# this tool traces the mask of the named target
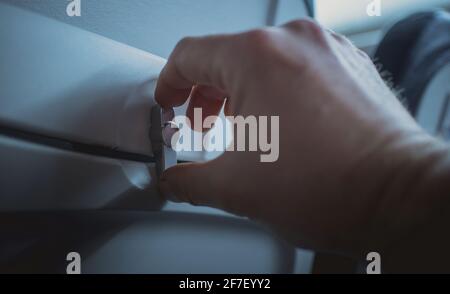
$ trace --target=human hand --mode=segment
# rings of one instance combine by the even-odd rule
[[[371,246],[384,246],[391,241],[399,230],[410,225],[397,222],[403,203],[402,197],[411,190],[417,173],[441,147],[417,125],[380,77],[369,57],[350,43],[347,39],[321,27],[311,20],[298,20],[282,26],[255,30],[238,34],[209,36],[183,39],[175,48],[160,76],[156,91],[156,101],[164,107],[180,106],[190,97],[188,116],[192,119],[194,107],[202,108],[204,116],[217,114],[225,102],[225,115],[279,116],[279,159],[271,163],[260,162],[259,152],[227,152],[210,162],[181,164],[166,170],[159,183],[163,195],[194,204],[212,206],[268,224],[297,245],[310,248],[330,250],[357,255]],[[392,219],[396,225],[387,226]]]

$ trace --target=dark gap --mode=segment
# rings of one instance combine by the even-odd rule
[[[148,163],[154,163],[156,159],[152,156],[138,154],[119,150],[106,146],[83,143],[36,133],[35,132],[27,131],[8,126],[2,125],[0,123],[0,135],[8,136],[9,137],[55,148],[79,153],[115,159],[127,160]]]

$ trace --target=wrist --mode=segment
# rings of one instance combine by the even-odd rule
[[[386,158],[392,162],[383,177],[383,192],[378,199],[378,203],[369,228],[370,235],[366,240],[365,247],[367,252],[377,251],[381,254],[384,261],[384,269],[388,271],[412,271],[411,262],[416,266],[423,265],[423,261],[411,261],[420,254],[422,259],[430,253],[424,251],[432,250],[434,244],[443,241],[442,234],[446,228],[445,213],[449,213],[450,205],[450,151],[449,146],[440,141],[425,134],[418,134],[402,141],[397,142],[388,148]]]

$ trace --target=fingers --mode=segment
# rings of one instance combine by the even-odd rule
[[[215,160],[203,163],[191,163],[179,164],[165,171],[161,177],[159,184],[159,189],[163,196],[170,200],[178,202],[187,202],[196,205],[204,205],[219,208],[223,208],[223,201],[222,192],[227,190],[226,183],[221,172]]]
[[[175,107],[184,104],[190,95],[191,99],[188,109],[188,115],[192,121],[194,107],[201,107],[205,117],[218,114],[226,97],[228,72],[232,70],[235,60],[229,56],[231,41],[229,36],[221,35],[208,37],[185,39],[177,45],[160,75],[155,92],[155,99],[163,107]],[[226,191],[227,187],[223,178],[223,169],[217,164],[218,160],[213,160],[206,163],[194,163],[177,165],[165,171],[161,177],[159,184],[160,191],[166,198],[198,205],[205,205],[220,208],[224,207],[223,202],[222,191]]]
[[[155,100],[163,107],[174,107],[182,105],[188,98],[194,85],[205,85],[214,88],[226,90],[226,79],[227,73],[232,66],[233,59],[228,56],[230,43],[230,37],[226,35],[218,35],[213,36],[194,38],[186,38],[179,42],[167,62],[160,75],[155,92]]]
[[[227,96],[224,92],[213,87],[205,86],[195,86],[192,91],[190,98],[189,105],[187,111],[187,115],[193,126],[200,126],[200,129],[193,129],[199,131],[206,131],[206,128],[202,128],[203,124],[194,124],[194,109],[199,108],[202,110],[202,116],[203,120],[209,116],[218,116],[224,102],[224,100]]]

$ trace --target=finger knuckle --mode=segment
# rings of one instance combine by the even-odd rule
[[[322,47],[328,47],[328,42],[326,30],[314,20],[307,18],[303,18],[305,19],[300,19],[289,22],[282,27],[284,27],[298,35],[317,44],[318,45],[322,45]]]
[[[240,62],[243,64],[251,65],[260,64],[266,62],[274,56],[276,52],[276,41],[273,35],[273,33],[266,29],[256,29],[237,35],[236,38],[235,47],[230,50],[239,50]]]
[[[319,34],[323,33],[323,29],[317,22],[313,20],[308,18],[303,18],[305,19],[299,19],[291,21],[285,24],[285,28],[286,27],[295,31],[302,32],[314,32]]]
[[[248,43],[248,45],[252,48],[266,48],[271,46],[272,42],[272,37],[270,32],[264,29],[258,29],[247,32],[244,36],[244,37]]]
[[[187,36],[189,37],[184,37],[179,41],[175,47],[174,51],[180,51],[184,49],[196,39],[193,37]]]
[[[287,22],[284,26],[287,27],[298,30],[302,30],[307,29],[311,26],[315,25],[317,23],[311,19],[307,18],[301,18],[303,19],[298,19]]]

